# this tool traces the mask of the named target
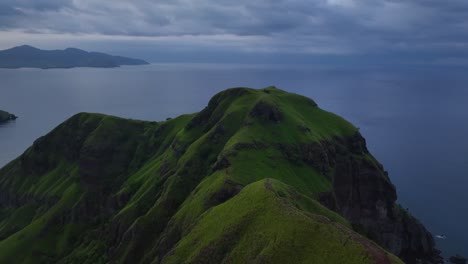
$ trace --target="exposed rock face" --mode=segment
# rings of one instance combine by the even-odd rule
[[[395,187],[390,181],[382,165],[371,156],[367,149],[365,139],[357,132],[354,136],[309,144],[299,145],[286,145],[282,144],[277,146],[286,158],[293,162],[303,162],[313,167],[322,174],[331,177],[333,184],[333,191],[320,194],[320,201],[329,208],[339,213],[351,222],[356,229],[386,248],[391,252],[400,257],[407,263],[442,263],[439,251],[435,249],[435,244],[432,236],[418,220],[409,215],[407,211],[395,205],[397,198]]]
[[[283,116],[280,110],[274,105],[273,104],[262,101],[260,101],[255,105],[250,113],[250,116],[262,119],[268,121],[277,123],[281,121],[283,118]]]
[[[323,204],[342,215],[352,223],[355,229],[359,230],[393,253],[399,256],[408,263],[442,263],[439,255],[439,251],[435,249],[435,244],[432,236],[418,220],[409,215],[409,213],[395,204],[397,198],[396,191],[383,168],[368,152],[364,138],[360,134],[347,138],[337,138],[332,141],[300,146],[301,158],[322,173],[331,177],[333,184],[333,192],[323,193],[320,199]]]
[[[228,200],[240,192],[243,187],[243,186],[229,180],[226,180],[223,185],[221,189],[214,193],[210,198],[208,202],[212,204],[213,205],[217,205],[222,203]]]

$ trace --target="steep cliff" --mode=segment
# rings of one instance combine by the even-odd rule
[[[431,236],[419,222],[395,204],[396,196],[395,189],[382,167],[368,152],[364,140],[354,126],[337,116],[322,110],[310,99],[271,87],[260,90],[241,88],[229,89],[214,96],[203,111],[159,123],[128,120],[97,114],[78,114],[35,142],[23,155],[0,170],[0,262],[41,263],[283,263],[401,263],[391,252],[399,256],[407,263],[437,263],[438,255]]]

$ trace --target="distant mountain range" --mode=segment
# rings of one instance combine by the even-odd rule
[[[42,50],[28,45],[24,45],[0,51],[0,68],[41,68],[43,69],[58,68],[91,67],[106,68],[118,67],[124,65],[145,65],[150,63],[143,60],[118,56],[114,56],[103,53],[95,52],[89,52],[74,48],[68,48],[64,50]]]

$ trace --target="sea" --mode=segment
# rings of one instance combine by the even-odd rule
[[[383,164],[398,192],[398,202],[415,216],[435,235],[444,235],[445,239],[435,238],[438,247],[446,257],[456,254],[468,256],[468,69],[414,65],[363,67],[299,64],[225,64],[203,63],[168,63],[106,69],[86,68],[64,69],[0,69],[0,108],[20,117],[15,121],[0,125],[0,168],[22,154],[37,138],[46,134],[66,119],[79,112],[94,112],[135,119],[157,121],[187,113],[199,112],[214,94],[231,87],[244,87],[261,88],[273,85],[281,89],[310,97],[322,108],[342,116],[359,128],[372,154]]]

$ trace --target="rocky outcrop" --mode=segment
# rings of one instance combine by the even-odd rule
[[[9,113],[5,111],[0,110],[0,123],[8,122],[9,121],[16,120],[17,118],[18,117],[13,114]]]
[[[466,264],[468,260],[465,258],[461,256],[457,255],[455,256],[451,256],[449,259],[450,262],[456,264]]]
[[[265,102],[266,101],[259,101],[253,108],[250,113],[250,116],[254,118],[258,118],[262,120],[270,121],[271,122],[278,123],[283,119],[283,115],[277,106],[273,105],[273,104]]]
[[[343,216],[350,221],[354,228],[403,259],[407,263],[442,263],[432,236],[418,220],[413,217],[405,210],[396,205],[397,196],[395,188],[388,178],[387,173],[383,168],[368,152],[364,138],[358,132],[354,136],[298,146],[279,146],[286,157],[291,160],[299,160],[313,167],[322,174],[330,177],[333,183],[332,191],[320,194],[320,201],[325,205]]]

